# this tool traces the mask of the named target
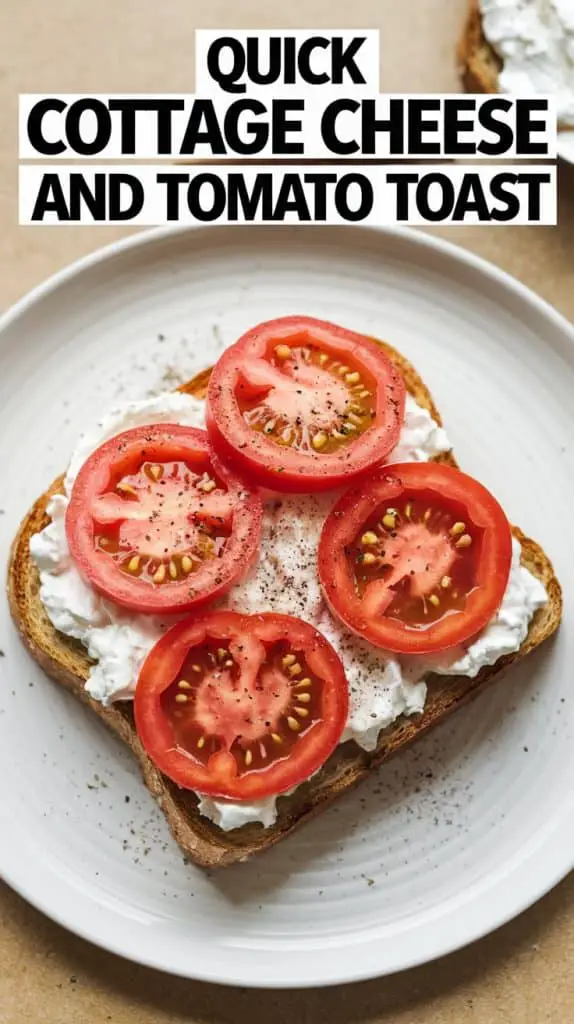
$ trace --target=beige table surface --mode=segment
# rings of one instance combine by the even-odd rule
[[[290,993],[234,990],[180,980],[126,963],[61,930],[5,887],[0,890],[0,1024],[35,1021],[51,1024],[106,1022],[190,1022],[362,1024],[387,1021],[396,1024],[463,1024],[468,1021],[489,1024],[570,1024],[574,1018],[574,880],[572,876],[533,908],[491,937],[441,961],[392,978],[330,990]],[[195,27],[380,27],[382,39],[382,89],[401,91],[452,91],[458,89],[453,51],[468,0],[294,0],[290,5],[274,0],[51,0],[0,0],[0,307],[5,307],[54,270],[123,233],[113,228],[18,228],[16,208],[16,98],[18,92],[192,91]],[[560,168],[560,225],[556,228],[444,228],[441,233],[508,270],[574,320],[574,168]]]

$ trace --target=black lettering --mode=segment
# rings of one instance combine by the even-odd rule
[[[258,85],[267,85],[275,82],[280,78],[282,65],[281,54],[281,38],[272,36],[269,41],[269,67],[267,71],[262,70],[260,66],[261,51],[259,37],[248,37],[246,46],[247,56],[246,66],[248,79]]]
[[[173,173],[157,173],[156,178],[157,184],[166,184],[166,219],[169,221],[179,221],[179,186],[189,182],[189,174],[184,172],[180,173],[175,172]]]
[[[296,80],[296,70],[297,66],[296,57],[296,42],[294,37],[289,36],[284,39],[283,75],[283,82],[286,84],[294,84]]]
[[[333,153],[337,155],[350,155],[358,152],[360,147],[357,141],[344,142],[339,139],[336,128],[337,119],[341,111],[356,112],[360,105],[359,101],[343,98],[335,100],[328,104],[322,115],[321,122],[321,136],[326,147]]]
[[[310,62],[310,57],[313,50],[318,48],[323,49],[327,49],[329,45],[329,41],[323,37],[317,36],[303,41],[299,49],[298,60],[298,66],[300,75],[307,83],[315,85],[321,85],[329,82],[329,76],[326,72],[316,73],[311,69]]]
[[[414,156],[440,155],[440,142],[424,142],[422,137],[424,131],[438,131],[438,120],[425,120],[422,115],[427,112],[440,110],[440,99],[409,99],[408,104],[408,116],[407,149],[409,155]]]
[[[485,101],[478,109],[478,121],[479,125],[496,136],[495,141],[490,142],[483,140],[477,145],[477,152],[486,155],[495,157],[504,155],[512,146],[514,136],[512,128],[502,120],[493,116],[497,112],[508,112],[512,105],[512,101],[501,97],[497,97]]]
[[[244,220],[252,223],[257,217],[258,208],[261,207],[261,220],[271,220],[273,212],[273,179],[271,173],[261,173],[256,175],[251,191],[249,193],[244,177],[241,173],[230,173],[228,180],[228,191],[227,204],[228,220],[233,221]],[[242,219],[238,216],[240,209],[243,215]]]
[[[214,173],[205,172],[195,175],[191,180],[187,192],[187,200],[188,208],[193,218],[202,222],[212,222],[220,218],[225,211],[226,203],[226,190],[224,182]],[[202,200],[201,193],[206,185],[212,189],[212,199],[211,206]]]
[[[334,198],[337,211],[345,220],[355,222],[365,219],[372,210],[374,199],[373,187],[370,181],[365,175],[357,173],[350,173],[343,176],[336,185]],[[356,209],[352,209],[349,204],[349,191],[354,185],[358,185],[360,192],[360,203]]]
[[[108,108],[102,101],[87,97],[87,98],[75,101],[68,109],[65,120],[65,129],[69,146],[79,155],[93,156],[101,152],[108,144],[111,136],[112,126],[111,118]],[[85,141],[80,130],[80,125],[83,115],[87,112],[92,112],[96,119],[96,129],[94,137],[91,142]]]
[[[372,99],[364,99],[361,104],[362,126],[362,145],[361,150],[363,155],[376,155],[376,137],[378,133],[389,133],[389,147],[388,151],[390,155],[402,155],[404,148],[404,102],[400,99],[390,99],[389,104],[389,119],[376,119],[376,101]]]
[[[108,199],[108,216],[110,221],[128,221],[136,217],[142,210],[144,203],[144,188],[141,181],[134,175],[126,173],[112,173],[109,178]],[[122,201],[124,194],[128,202],[124,205]]]
[[[157,149],[158,155],[171,155],[172,147],[172,115],[175,110],[185,110],[185,102],[181,100],[162,99],[156,101],[157,111]]]
[[[72,172],[69,179],[69,198],[70,220],[75,221],[80,221],[82,217],[82,203],[86,206],[94,221],[106,221],[106,200],[107,182],[105,173],[94,173],[93,188],[88,183],[82,174]]]
[[[343,48],[343,41],[341,37],[336,37],[332,39],[331,49],[332,59],[332,69],[331,80],[333,84],[342,84],[343,80],[343,76],[346,71],[351,81],[355,84],[367,84],[364,76],[355,62],[355,58],[359,50],[365,42],[365,37],[355,37],[348,43],[346,48]]]
[[[436,172],[424,174],[416,187],[416,202],[418,211],[425,220],[433,222],[440,222],[450,215],[455,201],[455,194],[454,185],[446,174]],[[440,204],[431,206],[429,192],[435,186],[434,192],[440,191]]]
[[[463,175],[453,211],[452,216],[453,221],[464,221],[466,214],[476,211],[480,222],[490,221],[490,213],[480,177],[477,173],[468,172]]]
[[[460,114],[466,111],[476,111],[476,100],[469,98],[462,98],[450,99],[446,98],[444,102],[444,156],[458,157],[475,155],[476,145],[475,141],[464,142],[459,139],[459,133],[474,130],[474,118],[461,119]]]
[[[490,189],[492,198],[498,202],[505,204],[503,208],[493,207],[491,210],[491,220],[499,222],[507,222],[515,219],[519,213],[520,209],[520,201],[517,195],[505,186],[518,183],[519,175],[513,172],[500,172],[491,178]]]
[[[42,124],[45,114],[49,111],[56,111],[61,114],[66,108],[66,103],[62,100],[55,98],[46,98],[35,103],[29,114],[27,124],[27,134],[30,143],[37,152],[45,156],[57,156],[66,151],[66,144],[62,141],[50,142],[44,138]]]
[[[307,222],[312,219],[307,202],[303,185],[299,174],[291,173],[284,176],[275,205],[273,220],[281,222],[285,220],[287,213],[294,212],[297,220]]]
[[[418,183],[418,173],[404,173],[387,173],[386,177],[386,181],[390,184],[396,185],[396,217],[397,221],[409,221],[409,185]]]
[[[308,173],[304,175],[304,182],[313,186],[314,194],[314,198],[313,221],[325,221],[327,218],[327,185],[332,184],[336,184],[337,180],[336,174],[322,173]]]
[[[115,112],[120,112],[121,152],[122,155],[131,155],[135,154],[136,146],[136,112],[141,108],[138,100],[121,98],[119,99],[110,99],[108,106],[110,113]]]
[[[259,153],[266,145],[269,135],[269,128],[267,123],[248,122],[245,127],[252,137],[249,141],[241,137],[239,133],[239,120],[242,114],[249,112],[255,115],[267,114],[267,108],[262,102],[254,99],[244,98],[233,102],[225,112],[224,121],[224,133],[228,147],[234,152],[240,155],[245,156]]]
[[[202,144],[209,145],[212,155],[225,155],[226,151],[224,140],[212,99],[196,99],[193,103],[180,149],[180,155],[193,155],[197,146]]]
[[[288,132],[301,132],[303,122],[299,119],[290,119],[285,115],[297,111],[303,111],[305,106],[304,99],[282,100],[272,100],[272,148],[274,156],[301,155],[305,152],[303,142],[287,141]]]
[[[548,155],[548,145],[546,141],[537,142],[532,140],[532,134],[538,132],[545,132],[545,118],[533,119],[533,114],[537,111],[548,112],[548,100],[541,98],[516,99],[516,150],[517,156],[531,157],[533,156]]]
[[[31,222],[43,222],[46,213],[55,212],[58,222],[66,222],[70,221],[70,216],[60,180],[58,174],[49,173],[43,175],[39,188],[31,218]]]
[[[541,216],[541,185],[550,183],[551,177],[549,173],[528,171],[530,172],[521,173],[518,177],[519,183],[527,185],[528,198],[527,205],[527,212],[528,220],[534,222],[539,221]]]
[[[174,111],[186,109],[184,100],[164,98],[150,99],[109,99],[109,112],[119,111],[121,116],[122,155],[135,154],[136,142],[135,128],[137,112],[145,112],[150,111],[156,113],[157,148],[157,155],[171,155],[172,149],[172,115]]]
[[[246,92],[246,85],[238,83],[245,70],[245,53],[240,41],[232,37],[220,37],[211,43],[207,56],[207,68],[212,79],[224,90],[228,92],[241,93]],[[221,53],[227,47],[231,50],[233,58],[233,66],[230,72],[223,72],[219,65]]]

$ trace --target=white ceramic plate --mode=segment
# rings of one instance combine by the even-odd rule
[[[574,363],[573,330],[555,311],[500,271],[447,244],[413,232],[281,227],[158,231],[130,239],[76,264],[27,297],[0,325],[0,432],[3,455],[1,535],[3,560],[20,518],[33,500],[64,466],[78,433],[115,401],[144,394],[213,361],[222,346],[258,320],[301,311],[387,338],[414,361],[436,396],[462,465],[496,491],[512,519],[545,544],[565,585],[565,623],[558,638],[435,732],[275,850],[247,864],[207,875],[185,863],[127,753],[84,708],[44,676],[23,650],[2,604],[0,676],[0,866],[7,881],[39,908],[78,934],[136,961],[195,978],[254,986],[317,986],[389,973],[447,953],[498,926],[532,903],[571,869],[574,844],[574,726],[573,651]]]

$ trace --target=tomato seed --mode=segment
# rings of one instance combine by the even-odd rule
[[[316,433],[312,440],[312,445],[315,450],[320,450],[324,447],[327,442],[328,438],[326,434],[322,430],[321,432]]]
[[[453,536],[456,536],[460,534],[463,534],[466,528],[466,524],[464,522],[456,521],[450,530],[450,534]]]
[[[367,546],[377,545],[379,539],[376,533],[372,531],[367,531],[361,536],[361,541],[362,545]]]
[[[457,549],[461,549],[470,547],[472,543],[472,539],[470,535],[466,534],[463,534],[456,543],[455,546]]]
[[[134,488],[130,485],[121,481],[116,485],[116,489],[121,492],[119,493],[137,497],[137,493]]]

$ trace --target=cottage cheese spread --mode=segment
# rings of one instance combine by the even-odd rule
[[[552,95],[556,99],[559,123],[574,127],[574,0],[480,0],[484,34],[503,61],[499,82],[501,91],[524,96],[536,94]]]
[[[385,657],[375,648],[351,634],[331,616],[321,596],[316,567],[317,548],[323,521],[338,495],[289,495],[269,502],[265,515],[259,565],[222,600],[224,605],[247,613],[268,610],[296,615],[316,626],[330,641],[343,661],[350,689],[350,712],[343,740],[353,739],[367,751],[375,748],[379,733],[401,715],[423,711],[427,688],[422,678],[429,669],[475,676],[482,664],[491,664],[502,654],[519,648],[532,615],[546,596],[542,587],[520,564],[520,546],[515,542],[513,569],[505,598],[497,616],[471,648],[449,665],[431,666],[426,662],[403,664],[397,659]],[[59,631],[81,641],[94,662],[86,687],[91,696],[104,703],[132,697],[139,670],[149,650],[168,626],[160,617],[134,614],[102,598],[81,577],[70,556],[65,531],[65,515],[70,492],[80,467],[92,451],[110,437],[133,426],[156,422],[175,422],[198,427],[204,426],[204,403],[187,395],[171,392],[143,402],[132,403],[104,418],[94,431],[82,437],[73,454],[65,481],[65,495],[54,495],[48,507],[49,525],[31,539],[31,553],[40,571],[40,596],[50,620]],[[446,434],[421,407],[408,396],[403,428],[391,461],[424,461],[450,448]],[[267,828],[278,816],[274,796],[253,804],[216,800],[200,795],[199,811],[227,831],[251,821],[259,821]]]

